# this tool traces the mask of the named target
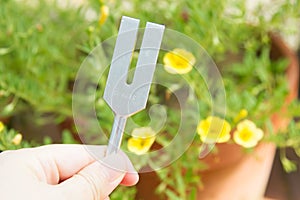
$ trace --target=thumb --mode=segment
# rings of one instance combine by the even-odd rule
[[[124,154],[118,153],[101,159],[92,163],[84,168],[75,175],[58,185],[58,188],[66,199],[79,200],[95,200],[93,199],[101,200],[107,198],[112,191],[118,186],[123,179],[126,173],[127,167],[127,162]]]

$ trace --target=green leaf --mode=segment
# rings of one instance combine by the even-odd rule
[[[0,144],[0,150],[2,151],[6,150],[6,147],[4,145]]]
[[[189,199],[191,200],[195,200],[197,196],[197,190],[194,186],[193,189],[192,187],[189,195]]]
[[[163,182],[162,182],[157,186],[156,191],[159,195],[160,194],[164,193],[165,189],[166,191],[167,185],[167,184]]]
[[[300,146],[294,148],[295,152],[299,158],[300,156]]]
[[[168,199],[173,200],[181,200],[181,198],[179,198],[177,194],[173,191],[169,189],[168,188],[165,192],[166,196],[167,194]]]
[[[62,142],[65,144],[78,144],[78,141],[75,140],[72,134],[69,130],[64,130],[62,134]]]
[[[181,172],[181,168],[180,168],[176,171],[180,171],[179,173],[176,173],[176,186],[178,187],[176,187],[180,195],[181,196],[185,196],[186,190],[186,186],[182,175]]]
[[[12,52],[13,48],[14,47],[9,47],[7,48],[0,48],[0,56],[6,55],[7,54],[11,52]]]
[[[296,171],[297,169],[297,167],[296,162],[290,160],[285,157],[283,157],[282,159],[281,157],[281,162],[285,171],[289,173],[292,172]]]
[[[51,137],[47,136],[45,138],[44,136],[43,143],[45,145],[52,144],[53,141],[52,141]]]

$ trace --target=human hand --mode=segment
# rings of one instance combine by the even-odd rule
[[[18,200],[22,199],[29,200],[94,200],[98,200],[109,199],[109,195],[119,184],[130,186],[136,184],[138,180],[138,176],[127,156],[122,152],[120,152],[104,158],[105,146],[75,145],[48,145],[42,147],[23,149],[12,151],[5,151],[0,154],[0,198],[4,200]]]

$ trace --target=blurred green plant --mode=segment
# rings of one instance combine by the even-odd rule
[[[72,82],[80,65],[84,54],[79,50],[78,46],[88,39],[86,30],[90,22],[85,20],[82,10],[73,8],[63,8],[59,6],[59,2],[54,1],[51,3],[45,0],[39,1],[27,1],[21,2],[9,0],[1,1],[0,16],[0,95],[2,104],[0,114],[3,116],[7,116],[32,106],[34,111],[44,113],[48,112],[66,116],[72,116],[71,107],[71,102]]]
[[[286,155],[286,149],[289,148],[293,150],[299,158],[300,156],[300,120],[299,122],[300,116],[300,103],[299,101],[295,101],[290,104],[288,111],[290,116],[294,116],[294,117],[291,121],[288,126],[285,130],[281,130],[276,134],[272,134],[268,135],[267,140],[272,142],[276,144],[279,148],[280,156],[281,161],[284,168],[287,172],[291,172],[296,171],[298,167],[297,166],[295,162],[295,161],[289,159]]]
[[[72,82],[83,58],[87,55],[99,44],[106,39],[117,34],[120,21],[122,14],[140,19],[142,26],[148,21],[164,24],[169,28],[185,34],[189,36],[203,47],[216,63],[221,72],[226,92],[226,115],[225,119],[234,129],[243,118],[251,119],[255,124],[268,132],[263,140],[273,142],[282,149],[281,158],[283,165],[287,171],[295,171],[295,164],[286,157],[284,151],[285,147],[291,147],[300,155],[299,122],[292,121],[286,130],[280,130],[278,134],[273,134],[270,116],[274,113],[279,111],[289,91],[285,74],[287,60],[274,60],[270,59],[271,44],[269,32],[295,33],[295,27],[285,26],[285,22],[299,17],[300,4],[299,0],[274,1],[271,5],[277,5],[278,9],[260,5],[249,11],[246,1],[240,0],[209,1],[167,0],[158,1],[150,0],[136,0],[132,1],[114,0],[103,1],[91,0],[78,8],[70,6],[62,7],[59,1],[28,1],[2,0],[0,8],[0,95],[1,116],[16,115],[21,111],[29,108],[35,112],[44,113],[54,113],[61,116],[68,117],[72,116],[71,103]],[[193,175],[208,167],[198,160],[199,147],[202,142],[199,137],[195,137],[194,143],[174,164],[156,172],[162,181],[157,188],[157,193],[170,199],[195,199],[196,191],[201,186],[201,177]],[[167,107],[168,122],[156,139],[158,145],[165,146],[176,133],[180,119],[180,112],[167,106],[166,99],[170,98],[170,90],[156,86],[152,86],[148,104],[146,110],[132,117],[133,121],[140,126],[147,126],[150,120],[148,115],[150,106],[158,103]],[[105,82],[104,78],[98,84],[95,105],[99,122],[105,133],[109,134],[113,118],[112,112],[101,98]],[[204,81],[186,70],[186,74],[181,75],[190,80],[199,101],[202,121],[210,115],[211,106],[207,98]],[[23,141],[18,144],[13,143],[13,139],[19,134],[15,131],[6,129],[0,134],[1,150],[21,148],[34,145]],[[121,187],[112,194],[112,198],[119,199],[133,199],[136,191],[134,187],[128,190]],[[299,104],[295,101],[291,106],[291,112],[287,115],[291,117],[300,115]],[[76,143],[70,132],[66,131],[62,135],[64,143]],[[162,52],[159,56],[159,62],[162,63],[166,54]],[[140,160],[140,167],[147,164],[148,160]],[[52,143],[51,138],[45,138],[44,143],[48,144]],[[239,115],[243,110],[247,110],[247,115]],[[123,142],[122,148],[127,149],[127,143]],[[130,137],[125,135],[124,141]],[[133,59],[137,57],[137,51]]]
[[[22,148],[30,147],[38,145],[34,142],[30,142],[23,140],[23,138],[22,134],[17,131],[13,129],[8,128],[7,126],[0,121],[0,151],[10,150],[14,150]]]

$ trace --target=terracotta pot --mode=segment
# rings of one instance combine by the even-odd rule
[[[224,143],[220,143],[222,144],[216,144],[218,151],[216,154],[212,153],[209,154],[204,158],[200,160],[205,163],[210,167],[204,172],[214,171],[233,165],[241,160],[245,154],[242,147],[234,143],[230,144]]]
[[[202,160],[210,166],[210,169],[200,174],[204,187],[198,189],[197,199],[206,200],[221,200],[228,199],[237,200],[241,199],[245,200],[262,199],[263,197],[271,169],[275,153],[275,145],[268,143],[261,143],[255,148],[254,152],[247,154],[243,152],[242,148],[235,144],[218,144],[218,154],[216,155],[210,154]],[[285,127],[288,125],[290,119],[282,117],[286,111],[286,107],[291,101],[297,97],[299,77],[299,72],[298,59],[294,52],[287,47],[280,37],[274,34],[269,34],[272,42],[271,57],[273,59],[285,58],[289,60],[289,64],[286,75],[289,82],[289,88],[290,92],[285,101],[282,108],[278,114],[274,114],[271,118],[275,131]],[[150,200],[151,199],[158,199],[154,192],[159,183],[159,179],[155,173],[155,171],[147,174],[140,174],[140,180],[137,186],[137,194],[136,199]]]

